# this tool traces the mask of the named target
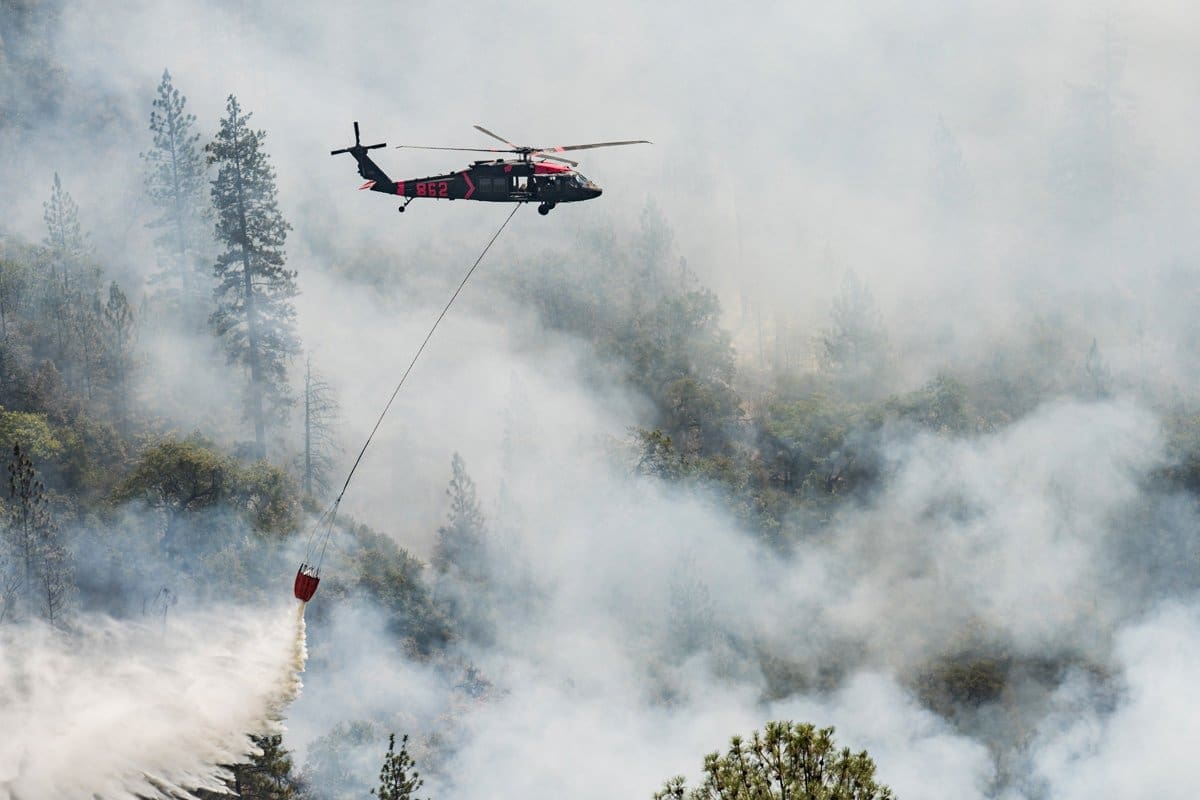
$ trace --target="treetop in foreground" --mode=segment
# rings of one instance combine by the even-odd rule
[[[854,753],[848,748],[837,749],[832,726],[818,729],[810,723],[768,722],[763,733],[755,731],[748,741],[734,735],[726,754],[711,753],[705,757],[703,782],[696,788],[688,790],[681,775],[667,781],[662,790],[654,794],[654,800],[895,800],[891,789],[875,781],[875,764],[866,751]]]

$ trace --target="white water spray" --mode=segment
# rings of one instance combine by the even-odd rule
[[[78,632],[66,635],[40,625],[5,628],[0,634],[0,799],[101,797],[106,799],[189,797],[194,789],[226,791],[221,779],[229,774],[221,765],[241,762],[256,751],[249,735],[279,732],[283,709],[299,693],[306,654],[304,604],[294,609],[215,608],[176,616],[163,625],[146,625],[95,617],[81,618]]]

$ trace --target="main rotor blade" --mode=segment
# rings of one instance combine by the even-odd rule
[[[511,142],[480,125],[476,124],[473,127],[477,130],[504,143],[517,150],[525,150],[529,149]]]
[[[405,145],[398,145],[395,149],[416,149],[437,150],[494,153],[511,153],[511,150],[503,149],[470,148],[456,147],[425,146]]]
[[[615,141],[596,143],[581,144],[562,146],[555,146],[541,149],[542,152],[561,152],[605,147],[629,145],[643,143],[653,143],[647,140],[627,140],[623,141]]]
[[[579,162],[553,155],[548,154],[542,151],[535,151],[531,155],[536,158],[551,160],[568,164],[574,167],[578,166]]]

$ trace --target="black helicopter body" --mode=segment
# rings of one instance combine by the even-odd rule
[[[487,202],[538,202],[538,212],[545,215],[558,204],[589,200],[602,195],[602,189],[573,168],[578,163],[557,154],[572,150],[643,143],[650,143],[643,140],[536,148],[514,145],[480,126],[475,128],[509,145],[509,150],[403,146],[415,149],[457,150],[462,151],[515,153],[518,158],[477,161],[462,171],[394,182],[368,155],[368,151],[387,146],[383,144],[364,146],[359,143],[359,125],[354,122],[356,144],[352,147],[331,151],[331,155],[349,153],[357,160],[359,174],[367,181],[359,188],[408,198],[400,211],[415,199],[473,200]]]

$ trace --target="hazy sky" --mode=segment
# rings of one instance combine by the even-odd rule
[[[368,139],[400,143],[490,146],[470,125],[479,122],[517,141],[539,144],[648,137],[655,145],[588,152],[580,169],[607,188],[601,200],[528,224],[541,233],[599,215],[628,220],[652,197],[678,232],[679,250],[704,277],[728,293],[753,285],[767,295],[819,291],[834,263],[868,275],[886,297],[943,277],[941,261],[969,255],[940,239],[942,215],[930,198],[940,129],[950,132],[961,153],[962,169],[975,188],[971,207],[950,208],[952,218],[977,222],[989,263],[953,263],[978,278],[1052,224],[1055,150],[1071,125],[1078,93],[1109,83],[1122,162],[1132,171],[1128,212],[1157,221],[1194,197],[1192,131],[1198,122],[1193,48],[1197,16],[1187,3],[1074,3],[775,4],[637,3],[377,3],[334,14],[318,4],[214,3],[80,3],[66,12],[64,57],[81,94],[143,130],[150,96],[163,67],[170,67],[206,131],[212,132],[228,92],[235,92],[269,134],[290,220],[311,212],[355,235],[368,230],[399,248],[434,229],[441,236],[465,235],[498,211],[484,204],[418,209],[402,221],[383,199],[357,194],[350,158],[330,159],[327,150],[347,144],[351,119],[361,120]],[[462,154],[408,151],[377,154],[394,177],[418,176],[460,165]],[[104,152],[78,141],[57,157],[86,177]],[[145,143],[119,141],[121,165]],[[102,215],[77,188],[84,210]],[[1096,233],[1073,239],[1080,247]]]

